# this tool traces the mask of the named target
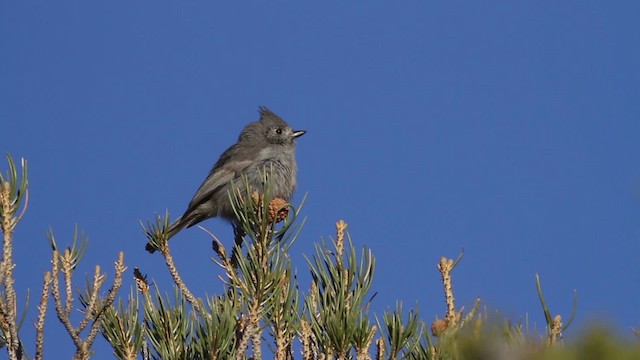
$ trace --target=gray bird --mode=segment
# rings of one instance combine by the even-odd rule
[[[204,181],[196,192],[183,215],[169,226],[167,233],[169,239],[185,227],[190,227],[208,218],[219,217],[226,219],[234,224],[237,220],[229,198],[229,189],[244,189],[243,176],[246,175],[250,186],[260,189],[262,181],[260,173],[265,171],[265,166],[270,172],[271,189],[273,198],[281,198],[287,201],[291,199],[296,186],[296,177],[297,167],[295,157],[295,139],[305,134],[306,130],[299,130],[295,131],[282,119],[265,107],[259,107],[260,119],[247,125],[242,131],[236,143],[224,151]],[[146,249],[150,252],[157,250],[148,243]]]

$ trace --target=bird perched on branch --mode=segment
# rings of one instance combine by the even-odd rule
[[[245,189],[244,175],[251,187],[258,189],[262,187],[263,176],[265,169],[269,170],[272,198],[281,198],[288,201],[292,198],[296,185],[296,178],[297,166],[295,158],[295,140],[307,132],[303,130],[294,130],[282,119],[265,107],[259,107],[260,119],[247,125],[240,134],[236,143],[224,151],[204,181],[196,192],[183,215],[178,219],[171,223],[166,233],[169,239],[184,228],[189,227],[209,218],[220,217],[233,223],[237,222],[228,192],[232,189]],[[153,252],[157,249],[148,243],[146,248],[149,252]]]

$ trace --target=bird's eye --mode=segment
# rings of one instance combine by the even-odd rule
[[[276,131],[276,133],[280,135],[281,133],[282,135],[283,130],[280,128],[279,127]]]

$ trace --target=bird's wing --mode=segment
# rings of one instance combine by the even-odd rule
[[[196,192],[190,203],[187,211],[191,210],[207,200],[216,192],[227,184],[241,175],[247,167],[251,165],[252,161],[243,161],[241,162],[234,162],[233,168],[228,166],[212,169],[207,177]]]
[[[255,152],[246,151],[241,145],[236,144],[224,152],[212,169],[207,177],[196,192],[189,205],[187,210],[185,211],[185,215],[191,213],[203,203],[210,199],[214,194],[231,181],[241,176],[251,165],[255,163]]]

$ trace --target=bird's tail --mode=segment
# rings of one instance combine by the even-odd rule
[[[188,222],[184,220],[183,216],[174,221],[170,224],[165,232],[165,233],[167,237],[167,241],[169,240],[176,234],[185,227],[187,226]],[[153,253],[158,249],[150,243],[147,243],[147,244],[145,248],[148,252]]]

